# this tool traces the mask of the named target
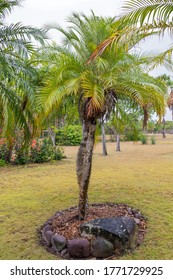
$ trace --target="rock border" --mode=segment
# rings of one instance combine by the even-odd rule
[[[138,229],[137,236],[142,236],[140,243],[137,239],[137,237],[135,242],[136,246],[132,248],[124,248],[124,250],[117,250],[113,244],[108,240],[102,237],[95,236],[89,237],[83,237],[82,234],[79,238],[75,238],[68,240],[62,235],[55,233],[53,226],[53,221],[58,217],[62,216],[68,211],[75,210],[79,208],[76,206],[66,209],[57,212],[42,225],[38,231],[40,242],[41,245],[45,247],[47,251],[63,259],[71,260],[78,259],[109,259],[118,258],[127,253],[132,251],[143,242],[144,234],[145,236],[146,231],[142,230],[140,231],[139,225],[141,220],[146,223],[147,219],[142,215],[140,210],[131,207],[125,204],[105,203],[100,204],[92,204],[89,206],[109,206],[113,207],[124,206],[128,210],[129,216],[133,217],[133,218]]]

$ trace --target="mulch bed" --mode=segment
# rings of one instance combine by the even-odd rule
[[[79,228],[82,223],[87,222],[98,218],[102,218],[125,217],[130,217],[134,218],[136,223],[138,227],[138,234],[136,242],[136,246],[139,246],[143,242],[147,229],[147,220],[141,213],[138,209],[135,209],[127,205],[123,204],[103,203],[105,204],[91,204],[87,209],[87,214],[85,220],[83,221],[78,220],[78,207],[72,207],[58,212],[43,225],[51,224],[53,232],[64,236],[68,240],[81,237],[80,235]],[[118,257],[118,255],[114,257]]]

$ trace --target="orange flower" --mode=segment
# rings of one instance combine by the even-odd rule
[[[32,148],[36,148],[37,141],[34,139],[33,138],[31,146]]]

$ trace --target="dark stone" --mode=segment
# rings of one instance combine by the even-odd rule
[[[52,230],[52,226],[49,224],[47,224],[47,225],[43,227],[42,231],[45,232],[49,230],[53,231]]]
[[[67,243],[66,238],[64,236],[56,234],[57,235],[53,235],[51,239],[52,246],[53,248],[56,252],[60,252],[66,247]]]
[[[83,238],[78,238],[80,239],[73,239],[69,241],[68,246],[68,253],[69,253],[71,257],[78,258],[86,258],[90,256],[91,252],[90,243],[87,239]]]
[[[109,241],[103,238],[99,237],[97,238],[93,241],[92,248],[92,256],[99,258],[104,258],[112,256],[114,252],[114,248],[113,244]]]
[[[134,220],[134,219],[127,217],[117,217],[115,218],[108,218],[98,219],[85,223],[80,226],[80,231],[82,236],[87,237],[91,235],[93,235],[97,237],[102,237],[108,240],[113,243],[115,247],[122,248],[131,248],[131,245],[134,244],[134,238],[136,238],[137,226]]]
[[[71,258],[67,250],[67,248],[65,248],[65,249],[61,251],[60,256],[65,259],[71,259]]]
[[[53,244],[51,244],[51,239],[54,234],[51,230],[46,230],[48,231],[42,231],[42,238],[46,243],[49,247]]]
[[[45,225],[52,225],[53,219],[54,218],[52,218],[48,219],[45,223]]]

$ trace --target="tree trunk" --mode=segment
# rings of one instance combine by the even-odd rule
[[[81,144],[80,144],[77,156],[76,169],[77,177],[79,189],[79,219],[82,220],[85,218],[88,195],[88,190],[90,175],[91,175],[92,159],[94,143],[95,132],[96,128],[96,122],[95,118],[94,120],[88,119],[90,120],[83,120],[83,138]]]
[[[147,126],[149,117],[147,105],[143,106],[144,117],[143,122],[143,132],[146,133],[147,133]]]
[[[121,151],[120,148],[120,135],[121,134],[117,133],[116,142],[116,149],[117,153],[119,151]]]
[[[56,145],[56,135],[53,129],[52,128],[48,128],[48,132],[49,136],[51,139],[52,143],[55,148]]]
[[[107,156],[107,152],[106,139],[105,130],[104,126],[104,122],[102,121],[101,125],[102,133],[102,141],[103,155],[106,156]]]
[[[164,138],[166,138],[165,127],[165,122],[166,124],[165,119],[163,116],[163,118],[162,125],[163,123],[162,136]]]

